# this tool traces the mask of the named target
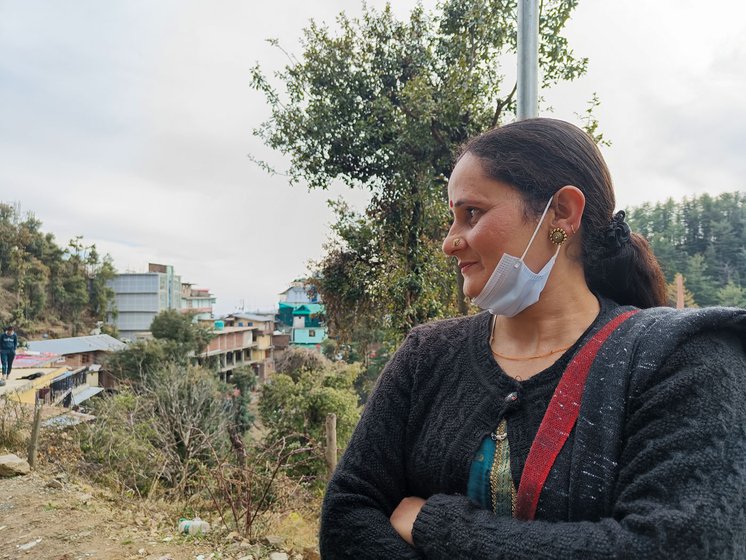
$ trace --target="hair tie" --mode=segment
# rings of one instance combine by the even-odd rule
[[[625,211],[620,210],[613,216],[611,221],[605,232],[604,239],[604,244],[609,253],[615,253],[630,241],[631,237],[631,231],[625,220],[626,215]]]

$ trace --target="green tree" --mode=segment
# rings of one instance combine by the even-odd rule
[[[725,285],[717,290],[717,299],[719,305],[730,307],[746,307],[746,290],[733,282],[729,282]]]
[[[358,397],[354,388],[355,381],[361,372],[361,364],[332,363],[318,354],[318,360],[301,361],[298,353],[293,360],[286,361],[282,370],[274,375],[271,382],[262,387],[259,402],[259,412],[263,424],[268,431],[266,442],[271,443],[285,437],[293,448],[313,447],[318,451],[310,458],[306,455],[295,457],[295,474],[322,475],[325,470],[322,448],[325,436],[325,423],[327,414],[334,413],[337,417],[337,435],[339,448],[345,448],[359,419]]]
[[[673,280],[675,273],[683,272],[687,279],[687,287],[698,304],[704,306],[722,303],[724,297],[731,302],[746,273],[746,193],[722,193],[716,197],[705,195],[676,201],[670,199],[662,203],[647,204],[631,209],[629,215],[631,227],[648,238],[669,282]]]
[[[92,315],[98,320],[103,321],[110,317],[116,317],[118,313],[115,307],[115,293],[108,283],[116,276],[116,270],[111,257],[107,254],[101,262],[96,262],[89,285],[90,297],[90,310]]]
[[[212,337],[211,330],[194,323],[192,315],[183,313],[175,309],[166,309],[158,314],[151,323],[150,330],[153,336],[157,339],[171,342],[187,349],[186,354],[190,351],[196,354],[202,353]]]
[[[516,51],[516,3],[512,0],[445,0],[432,15],[418,5],[405,22],[395,18],[388,6],[381,11],[366,7],[360,19],[339,15],[336,30],[313,22],[304,32],[302,57],[292,60],[276,77],[285,87],[281,94],[258,66],[252,71],[253,87],[265,93],[272,115],[256,132],[268,145],[291,157],[290,180],[325,190],[333,180],[371,192],[370,203],[362,216],[352,215],[344,205],[338,205],[338,239],[330,243],[326,257],[317,266],[316,283],[326,304],[333,310],[326,315],[338,328],[364,320],[390,331],[396,339],[413,325],[460,310],[464,314],[468,309],[459,288],[461,284],[455,264],[443,258],[439,247],[448,225],[445,184],[458,146],[471,136],[500,124],[515,111],[515,84],[508,83],[500,67],[500,57]],[[588,60],[574,56],[561,32],[577,2],[550,0],[542,3],[540,62],[544,88],[584,74]],[[348,313],[349,308],[366,313]]]
[[[137,383],[152,375],[166,363],[174,360],[173,354],[168,353],[165,344],[158,340],[143,340],[130,343],[123,349],[110,355],[106,360],[106,368],[117,380]],[[185,364],[188,358],[184,357],[180,362]]]
[[[250,429],[254,422],[254,417],[250,410],[250,406],[252,399],[252,391],[256,389],[257,380],[256,376],[250,367],[240,367],[233,371],[231,380],[235,387],[232,397],[234,415],[233,418],[234,430],[237,435],[242,435]]]

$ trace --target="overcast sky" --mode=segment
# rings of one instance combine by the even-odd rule
[[[112,256],[118,270],[146,271],[148,261],[174,265],[183,280],[211,289],[218,298],[217,313],[233,311],[243,300],[246,309],[271,308],[290,280],[305,275],[309,259],[319,259],[332,217],[325,200],[343,193],[361,206],[365,197],[344,189],[309,193],[301,186],[289,187],[283,178],[269,176],[247,158],[249,153],[283,167],[284,160],[264,147],[250,132],[269,115],[263,97],[249,89],[249,69],[258,60],[269,72],[284,65],[284,57],[264,40],[277,37],[289,51],[299,54],[297,39],[310,18],[331,23],[340,9],[358,15],[362,2],[335,0],[201,0],[0,0],[0,202],[20,202],[23,211],[32,211],[62,245],[78,234]],[[603,150],[614,176],[619,207],[688,195],[743,190],[746,185],[746,10],[739,0],[705,3],[688,0],[581,0],[567,31],[575,53],[591,58],[588,76],[544,94],[548,115],[575,121],[594,91],[603,102],[597,113],[603,132],[613,144]],[[416,2],[397,0],[394,11],[404,18]],[[368,5],[383,6],[381,0],[368,0]]]

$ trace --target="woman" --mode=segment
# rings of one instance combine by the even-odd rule
[[[447,186],[454,221],[442,247],[446,254],[456,258],[464,276],[464,293],[489,312],[415,327],[383,372],[328,489],[322,511],[321,546],[322,558],[405,558],[578,559],[746,558],[746,405],[744,340],[746,313],[731,309],[675,310],[657,307],[665,304],[665,285],[659,266],[642,237],[630,233],[622,211],[614,215],[614,197],[609,173],[597,148],[584,131],[558,120],[533,118],[489,131],[466,145]]]

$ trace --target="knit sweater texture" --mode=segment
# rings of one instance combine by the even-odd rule
[[[746,330],[746,311],[714,308],[683,311],[659,308],[641,311],[615,331],[601,349],[589,373],[577,423],[551,471],[541,495],[535,522],[497,517],[464,496],[473,454],[503,416],[518,413],[505,404],[507,395],[523,386],[503,373],[492,357],[489,346],[489,313],[428,324],[413,330],[384,370],[328,488],[323,505],[320,543],[322,558],[389,559],[403,558],[454,559],[737,559],[746,558]],[[419,496],[427,500],[413,527],[414,548],[399,537],[388,518],[405,496]],[[602,313],[613,316],[629,308],[603,304]],[[513,473],[519,476],[523,465],[511,446]],[[606,322],[597,321],[587,334],[591,335]],[[509,438],[520,441],[526,438],[509,432]]]

